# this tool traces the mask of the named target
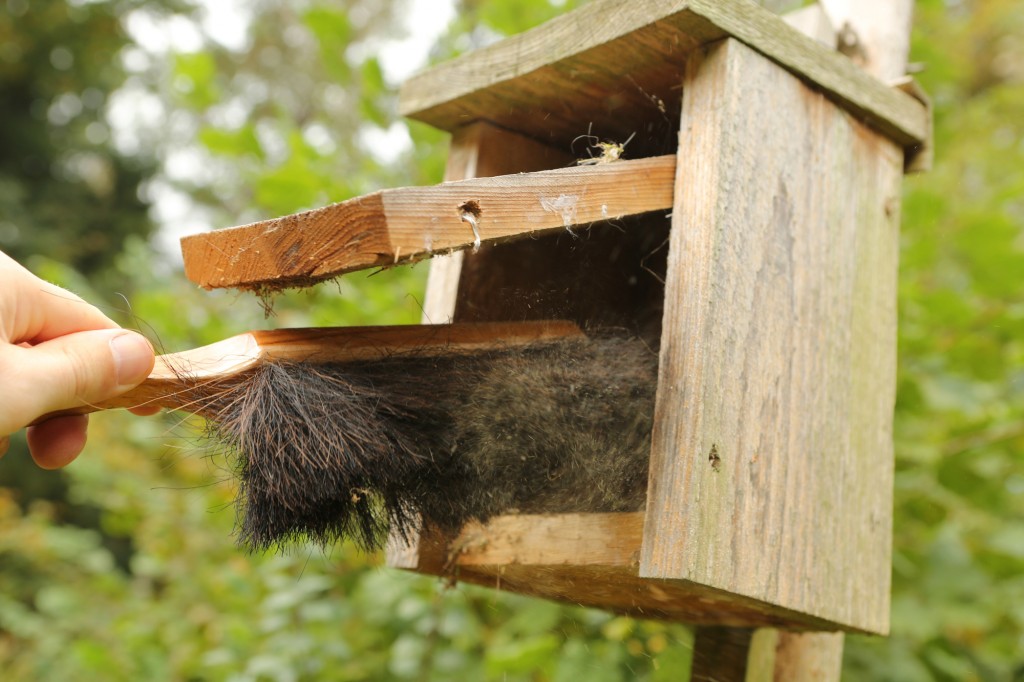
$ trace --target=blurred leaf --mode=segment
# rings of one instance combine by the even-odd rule
[[[540,669],[542,665],[549,664],[553,661],[552,655],[559,649],[559,641],[557,637],[551,634],[537,636],[525,637],[493,646],[488,649],[485,655],[486,668],[489,676],[500,677],[506,674],[528,673]]]
[[[191,106],[202,107],[209,106],[217,102],[220,97],[219,89],[216,83],[217,68],[213,55],[206,52],[197,52],[193,53],[180,53],[175,56],[174,72],[175,76],[174,84],[177,92],[184,102]]]
[[[262,150],[254,129],[247,125],[235,130],[228,130],[210,127],[203,128],[199,133],[198,139],[212,152],[228,156],[238,156],[251,155],[257,158],[263,158]]]

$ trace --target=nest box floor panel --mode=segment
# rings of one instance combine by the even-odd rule
[[[412,545],[392,536],[389,557],[392,566],[452,577],[483,586],[580,605],[603,608],[637,617],[675,620],[689,623],[749,627],[773,626],[799,630],[820,630],[835,627],[821,619],[684,581],[643,579],[638,576],[639,555],[643,534],[643,512],[610,514],[575,514],[498,516],[484,523],[472,522],[453,535],[431,527],[417,536]]]

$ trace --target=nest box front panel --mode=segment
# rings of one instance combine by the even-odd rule
[[[640,576],[682,579],[825,619],[848,628],[882,633],[888,629],[892,490],[892,414],[895,391],[896,282],[902,149],[864,126],[800,80],[742,44],[730,38],[690,57],[686,76],[666,290],[659,383]]]

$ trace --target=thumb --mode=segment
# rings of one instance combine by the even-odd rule
[[[14,404],[0,405],[0,421],[13,420],[13,426],[0,424],[0,433],[10,433],[47,413],[96,403],[126,392],[144,380],[153,369],[154,351],[149,342],[139,334],[121,329],[103,329],[67,334],[30,347],[9,346],[4,350],[5,362],[10,370],[5,378],[5,394],[0,401],[8,400]]]

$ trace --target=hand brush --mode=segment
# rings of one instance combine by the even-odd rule
[[[133,391],[102,405],[84,406],[74,412],[154,404],[202,415],[212,444],[226,451],[228,463],[238,478],[237,525],[240,544],[259,551],[292,540],[311,540],[323,545],[350,537],[366,550],[380,547],[389,528],[402,533],[421,519],[444,528],[457,528],[465,521],[514,510],[529,512],[634,510],[643,503],[658,359],[641,341],[619,334],[597,333],[587,336],[569,322],[525,322],[265,331],[243,334],[199,349],[161,356],[150,378]]]
[[[247,332],[200,348],[158,356],[152,374],[135,389],[112,399],[47,415],[38,421],[62,414],[84,414],[106,409],[151,406],[187,411],[205,418],[212,443],[229,451],[240,482],[238,517],[241,543],[262,549],[285,537],[307,534],[320,541],[351,536],[367,547],[377,545],[389,521],[403,527],[411,515],[407,491],[426,467],[431,467],[437,453],[425,452],[416,429],[429,429],[440,420],[437,397],[453,391],[450,374],[458,356],[476,355],[472,363],[512,349],[583,336],[577,325],[569,322],[540,322],[289,329]],[[423,372],[436,374],[445,385],[432,388]],[[384,495],[383,508],[371,498]]]

